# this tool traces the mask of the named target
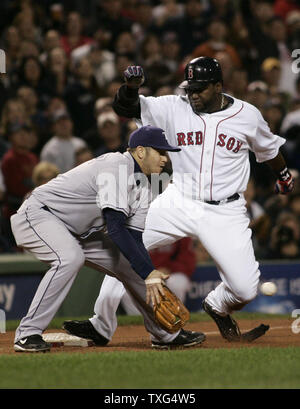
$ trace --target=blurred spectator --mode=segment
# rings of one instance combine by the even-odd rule
[[[275,42],[277,46],[278,50],[278,56],[280,63],[281,70],[279,84],[279,91],[285,92],[289,93],[292,97],[296,95],[296,88],[295,83],[297,74],[294,74],[291,67],[293,61],[290,50],[288,49],[287,40],[287,29],[284,23],[281,18],[277,17],[273,17],[268,23],[268,32],[270,36]]]
[[[300,222],[300,191],[296,192],[289,198],[289,204],[291,211],[292,209],[293,214],[297,216]]]
[[[244,0],[240,2],[240,9],[247,32],[247,36],[249,47],[249,56],[252,58],[249,60],[248,71],[250,75],[250,80],[260,79],[260,66],[265,59],[269,57],[279,58],[279,53],[278,48],[276,43],[267,32],[267,23],[274,15],[274,11],[271,3],[266,0]]]
[[[247,90],[247,94],[245,98],[245,100],[251,104],[252,104],[261,111],[261,114],[263,112],[263,108],[265,105],[268,99],[268,87],[266,83],[262,81],[253,81],[248,85]]]
[[[163,37],[162,40],[162,57],[164,62],[168,68],[171,73],[176,73],[179,65],[181,61],[181,45],[178,36],[173,32],[166,32]],[[175,78],[174,76],[174,80],[175,82]]]
[[[131,31],[136,41],[137,47],[139,48],[141,44],[144,40],[146,36],[152,33],[157,35],[157,27],[154,21],[152,11],[152,2],[149,0],[139,0],[136,6],[136,17],[134,22],[132,25]]]
[[[290,12],[300,10],[300,6],[298,1],[296,0],[275,0],[274,6],[274,10],[275,14],[279,16],[280,16],[284,21]]]
[[[39,58],[39,53],[40,51],[38,46],[34,41],[30,40],[22,40],[20,43],[19,56],[19,60],[17,60],[18,65],[20,60],[21,61],[26,58],[31,57]]]
[[[209,20],[207,11],[204,2],[196,0],[187,0],[185,3],[185,7],[183,16],[173,18],[168,20],[162,27],[163,31],[172,31],[176,33],[180,39],[182,48],[184,51],[185,55],[191,54],[196,47],[200,44],[207,40],[207,34],[206,30],[207,24]]]
[[[31,56],[23,59],[20,66],[19,71],[19,81],[17,86],[21,86],[25,85],[34,88],[42,104],[45,105],[48,103],[50,97],[55,94],[54,79],[50,78],[45,69],[38,59],[39,58]]]
[[[268,58],[263,61],[261,66],[262,80],[267,84],[270,95],[275,98],[279,98],[283,102],[286,107],[289,101],[289,94],[280,90],[281,69],[281,65],[279,60],[275,58]]]
[[[231,80],[234,69],[234,66],[230,55],[226,52],[222,51],[218,51],[217,53],[216,51],[215,57],[219,62],[221,66],[222,70],[223,84],[223,88],[227,93],[227,89],[230,88]]]
[[[28,40],[33,42],[37,44],[41,44],[41,35],[40,28],[35,25],[34,17],[34,13],[32,9],[30,8],[25,9],[27,10],[23,10],[17,14],[13,21],[13,25],[17,27],[19,33],[22,40]]]
[[[176,1],[178,0],[162,0],[161,3],[163,3],[156,6],[152,8],[152,15],[154,22],[157,26],[162,26],[171,18],[179,18],[183,16],[184,14],[184,5]]]
[[[115,98],[113,97],[117,94],[116,93],[122,84],[124,82],[120,80],[113,80],[107,84],[105,91],[105,96],[111,98]],[[144,92],[143,95],[145,95]]]
[[[95,125],[85,133],[84,132],[83,138],[91,150],[94,151],[98,149],[99,147],[99,137],[98,126],[96,122]],[[95,102],[94,111],[94,116],[97,121],[98,116],[103,112],[110,111],[112,111],[112,103],[113,99],[109,97],[102,97],[104,98],[100,98]]]
[[[275,227],[272,230],[271,235],[270,248],[268,256],[271,258],[284,259],[294,259],[300,257],[300,224],[299,220],[296,216],[291,213],[282,213],[279,217]]]
[[[229,44],[227,40],[228,36],[228,30],[225,23],[221,20],[214,19],[210,22],[208,26],[207,31],[209,37],[207,41],[201,44],[194,49],[192,53],[192,57],[195,58],[201,56],[206,56],[214,58],[216,57],[216,53],[219,52],[227,53],[229,55],[233,65],[236,69],[241,67],[241,60],[237,52],[233,46]]]
[[[61,38],[61,43],[64,50],[67,56],[70,56],[71,52],[75,49],[85,44],[91,43],[93,41],[91,37],[85,36],[83,34],[83,23],[80,14],[74,11],[69,13],[67,17],[66,28],[66,32]]]
[[[118,81],[123,82],[124,80],[124,72],[128,66],[133,65],[134,65],[134,57],[132,54],[126,53],[120,53],[115,55],[115,75],[113,79],[114,81]]]
[[[209,15],[213,18],[221,19],[229,26],[231,25],[236,13],[234,5],[232,1],[230,0],[211,0],[207,3],[209,3]]]
[[[9,26],[6,31],[4,40],[3,49],[5,49],[6,55],[6,62],[7,66],[6,69],[8,73],[12,69],[16,68],[20,55],[20,47],[21,41],[20,36],[18,30],[15,26]]]
[[[237,69],[237,68],[232,71],[232,73],[230,83],[228,83],[229,90],[227,91],[228,93],[236,98],[244,100],[247,98],[248,78],[247,71],[242,69]]]
[[[121,33],[120,33],[118,37],[116,38],[114,50],[116,54],[128,54],[135,55],[137,51],[137,46],[136,41],[132,33],[130,32],[125,31]]]
[[[50,54],[53,49],[61,47],[60,36],[59,32],[55,30],[52,29],[47,31],[44,37],[43,47],[43,51],[40,56],[39,58],[42,63],[46,64]]]
[[[48,182],[54,178],[59,174],[59,169],[53,164],[49,162],[43,161],[37,164],[34,168],[32,174],[32,180],[35,187],[37,187],[44,184]]]
[[[120,152],[122,153],[126,151],[128,146],[127,142],[123,140],[122,135],[122,130],[120,121],[118,117],[112,109],[111,111],[107,111],[100,114],[97,119],[97,123],[99,140],[99,147],[95,151],[95,156],[99,156],[106,153],[111,152]]]
[[[22,203],[24,196],[33,188],[32,175],[33,168],[38,162],[38,158],[30,150],[32,142],[31,137],[31,130],[26,124],[16,123],[10,127],[8,133],[11,147],[4,155],[2,159],[1,166],[5,187],[6,189],[2,207],[1,228],[3,234],[7,241],[8,245],[12,248],[16,245],[10,227],[10,217],[15,213]]]
[[[80,138],[73,136],[73,123],[69,115],[66,111],[58,111],[54,114],[53,121],[53,127],[54,135],[44,146],[41,152],[41,160],[56,164],[61,174],[71,169],[75,166],[75,153],[77,149],[86,146],[86,143]]]
[[[66,86],[67,86],[70,75],[68,64],[68,60],[65,51],[59,47],[55,47],[50,51],[48,55],[47,66],[49,73],[52,76],[54,89],[54,95],[63,95]]]
[[[107,34],[100,29],[93,34],[94,41],[85,45],[78,47],[72,51],[70,59],[71,59],[71,65],[72,67],[76,66],[81,59],[87,57],[89,58],[93,71],[95,77],[98,85],[101,89],[111,80],[115,77],[116,73],[115,64],[115,55],[110,51],[106,49],[106,40]]]
[[[287,33],[288,31],[287,43],[290,51],[292,51],[300,48],[300,8],[299,10],[295,10],[290,12],[287,16],[286,21]]]
[[[266,243],[269,238],[271,226],[271,221],[269,217],[266,213],[263,207],[255,200],[256,194],[255,181],[251,177],[248,183],[247,189],[244,194],[246,202],[247,215],[248,215],[250,221],[249,226],[252,230],[253,234],[252,236],[253,244],[255,250],[259,257],[264,256],[262,250],[264,243]]]
[[[4,138],[12,124],[19,123],[28,123],[29,121],[24,102],[17,98],[11,98],[13,99],[8,99],[2,110],[0,129],[0,133]]]
[[[75,166],[77,166],[90,160],[94,158],[93,152],[87,147],[83,147],[76,150],[75,155],[76,160],[75,162]]]
[[[284,108],[280,102],[275,100],[275,101],[269,100],[266,104],[263,111],[263,115],[269,126],[269,127],[274,134],[280,134],[281,125],[284,115]]]
[[[89,58],[85,57],[78,62],[75,69],[75,80],[66,87],[65,94],[65,99],[68,109],[73,120],[74,121],[75,131],[79,136],[83,135],[86,131],[92,127],[95,122],[93,111],[94,105],[96,100],[99,96],[99,90]]]
[[[17,91],[17,97],[22,101],[23,101],[27,116],[30,120],[32,124],[36,129],[39,135],[41,136],[45,133],[45,129],[47,125],[47,121],[44,113],[39,107],[39,100],[34,88],[26,86],[21,86]]]
[[[168,65],[164,59],[162,53],[162,47],[158,37],[154,34],[150,34],[145,37],[141,45],[140,55],[141,57],[141,64],[144,67],[147,74],[146,81],[147,86],[155,93],[158,88],[164,85],[166,85],[172,82],[173,76],[172,72]]]
[[[122,15],[122,0],[97,0],[97,9],[95,15],[91,16],[90,26],[90,30],[93,34],[99,27],[106,32],[109,33],[110,38],[107,42],[107,47],[110,51],[114,51],[114,47],[115,41],[119,34],[125,31],[129,32],[131,31],[132,21]],[[139,1],[137,5],[139,5]]]

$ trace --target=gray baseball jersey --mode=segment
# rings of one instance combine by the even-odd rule
[[[57,177],[46,184],[35,189],[32,194],[38,201],[47,206],[52,213],[61,220],[71,232],[84,238],[95,231],[105,230],[105,222],[101,210],[107,207],[123,212],[128,217],[126,226],[136,230],[143,231],[147,212],[151,201],[150,185],[146,177],[142,174],[138,175],[140,183],[136,181],[137,177],[134,173],[134,160],[129,152],[123,153],[110,153],[91,160]]]
[[[52,180],[45,185],[36,188],[11,219],[11,226],[17,243],[42,261],[50,264],[50,268],[41,281],[27,313],[16,330],[15,341],[34,334],[41,334],[50,322],[68,293],[79,270],[84,264],[116,277],[122,281],[130,293],[144,317],[146,329],[157,338],[170,337],[168,333],[158,326],[154,318],[152,310],[146,302],[146,289],[145,282],[131,267],[129,262],[124,256],[114,257],[110,247],[105,245],[93,235],[87,240],[83,239],[96,230],[104,231],[106,227],[101,209],[108,207],[122,212],[127,216],[126,225],[132,229],[143,231],[147,212],[151,199],[150,183],[145,175],[139,172],[140,170],[130,153],[109,153],[87,162]],[[79,239],[69,232],[80,236],[83,240]]]

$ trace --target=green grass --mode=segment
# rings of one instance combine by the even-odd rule
[[[229,349],[211,349],[207,343],[203,348],[175,351],[139,351],[105,352],[100,348],[95,352],[69,354],[71,353],[24,354],[0,355],[0,389],[64,388],[137,389],[202,389],[227,388],[231,389],[246,388],[291,388],[296,389],[300,388],[300,348],[291,347],[285,348],[261,348],[253,346],[249,348]],[[268,323],[275,318],[290,318],[290,315],[273,315],[241,312],[234,315],[238,319],[268,319]],[[142,325],[142,318],[138,316],[120,316],[118,317],[119,325]],[[203,322],[211,320],[205,313],[192,313],[190,322]],[[62,323],[66,318],[57,317],[53,320],[49,328],[60,328]],[[16,329],[19,321],[7,321],[7,331]],[[89,317],[81,317],[77,319],[84,319]]]
[[[287,318],[291,319],[290,315],[271,314],[257,313],[238,312],[234,314],[234,318],[239,319],[247,319],[251,320],[256,319],[264,319]],[[141,316],[136,316],[118,315],[118,326],[135,325],[143,325],[143,320]],[[61,328],[63,321],[70,319],[77,319],[81,320],[83,319],[87,319],[90,317],[58,317],[53,319],[48,328],[49,329],[54,329]],[[211,321],[211,318],[207,314],[203,313],[191,313],[191,317],[189,322],[204,322]],[[9,331],[15,330],[19,324],[19,321],[15,320],[10,320],[6,322],[6,330]]]
[[[73,354],[57,353],[30,355],[5,355],[0,357],[0,388],[89,388],[112,389],[117,388],[124,389],[129,388],[140,389],[144,388],[159,389],[241,388],[289,388],[298,389],[300,385],[300,348],[252,348],[220,349],[215,350],[203,348],[180,351],[119,352],[99,352],[84,354]]]

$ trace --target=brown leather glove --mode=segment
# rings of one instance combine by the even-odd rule
[[[163,329],[170,333],[174,333],[181,329],[186,323],[190,317],[190,313],[181,301],[167,286],[163,285],[164,294],[161,298],[160,302],[154,306],[154,312],[156,320]]]

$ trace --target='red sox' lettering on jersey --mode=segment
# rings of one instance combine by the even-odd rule
[[[221,147],[226,147],[227,150],[232,151],[237,154],[240,150],[243,144],[244,143],[240,141],[233,137],[227,138],[227,135],[221,133],[221,134],[218,135],[218,141],[217,145]],[[227,143],[226,140],[226,138],[227,139]]]
[[[197,131],[195,132],[191,131],[186,134],[182,132],[177,133],[177,142],[178,146],[198,145],[202,145],[203,137],[203,132],[201,131]]]

